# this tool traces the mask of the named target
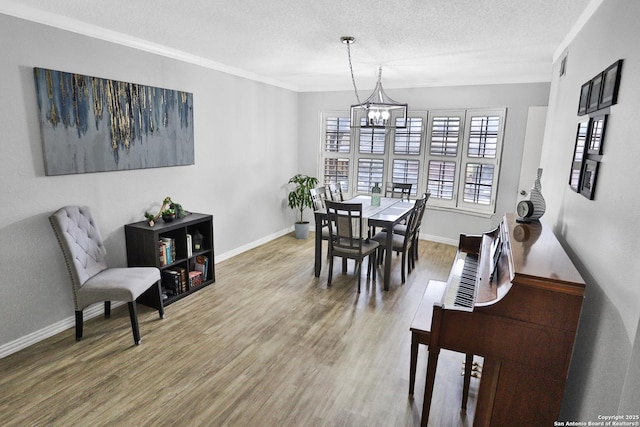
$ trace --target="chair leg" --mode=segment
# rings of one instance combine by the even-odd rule
[[[357,260],[355,260],[356,264],[355,268],[358,279],[358,289],[357,287],[358,294],[360,293],[361,289],[361,268],[362,262]]]
[[[111,302],[109,301],[105,301],[104,304],[104,315],[105,319],[108,318],[110,318],[111,312]]]
[[[78,311],[75,311],[76,331],[76,341],[80,341],[82,339],[83,333],[83,314],[82,310]]]
[[[328,278],[328,282],[327,286],[330,287],[331,287],[332,278],[333,268],[333,256],[330,256],[329,259],[330,260],[329,263]]]
[[[140,337],[138,321],[137,316],[136,301],[129,301],[128,303],[132,329],[134,340],[135,345],[139,345],[140,341]]]
[[[160,318],[163,319],[164,317],[164,304],[162,296],[161,282],[159,280],[156,284],[158,292],[158,310]]]
[[[404,284],[406,280],[405,268],[406,260],[406,251],[403,251],[402,253],[401,264],[401,283]]]
[[[376,251],[368,256],[369,260],[369,264],[373,272],[373,280],[375,283],[377,274],[376,255]],[[372,256],[373,254],[373,258]]]
[[[417,259],[417,250],[418,250],[417,246],[417,242],[414,242],[414,244],[412,244],[411,253],[411,260],[410,258],[411,264],[411,268],[414,269],[415,269],[415,262]]]
[[[411,261],[411,268],[416,268],[416,261],[418,258],[418,242],[414,242],[417,243],[411,247],[411,256],[412,254]]]

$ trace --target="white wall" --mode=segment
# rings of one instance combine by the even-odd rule
[[[115,266],[126,266],[124,224],[142,220],[145,210],[156,212],[165,196],[170,196],[188,210],[213,214],[216,258],[237,252],[290,229],[295,215],[285,204],[285,184],[297,170],[297,128],[282,123],[295,124],[298,112],[297,93],[118,45],[0,14],[0,125],[1,133],[0,204],[3,215],[0,233],[0,346],[41,330],[73,316],[69,279],[47,216],[65,204],[85,204],[92,208],[106,243],[110,263]],[[32,67],[42,67],[190,92],[194,93],[195,165],[189,166],[47,177],[45,173]]]
[[[504,141],[496,213],[490,218],[428,208],[422,224],[421,234],[432,239],[457,245],[460,233],[482,233],[497,226],[505,212],[513,212],[515,208],[529,106],[547,106],[550,83],[532,83],[530,84],[516,84],[403,89],[387,90],[388,94],[393,99],[408,103],[410,110],[427,110],[442,109],[507,107]],[[343,111],[356,101],[354,92],[332,92],[330,93],[303,93],[300,97],[299,130],[300,152],[298,161],[302,169],[317,176],[321,176],[317,159],[320,148],[321,119],[319,114],[323,111]],[[361,98],[370,94],[371,89],[360,89]]]
[[[637,259],[640,253],[639,232],[640,193],[636,176],[640,157],[640,143],[637,130],[640,117],[640,29],[637,20],[640,15],[640,3],[636,0],[605,0],[568,47],[567,74],[562,78],[558,78],[559,62],[555,63],[541,164],[544,169],[542,183],[547,205],[545,220],[551,224],[587,281],[586,295],[562,412],[564,419],[594,421],[602,414],[640,414],[640,363],[638,330],[640,311],[640,264]],[[610,108],[603,148],[604,152],[597,180],[595,200],[590,201],[569,189],[568,180],[579,118],[576,113],[581,85],[618,59],[624,59],[618,104]]]

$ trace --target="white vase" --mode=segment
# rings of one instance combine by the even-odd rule
[[[534,183],[534,185],[530,192],[529,200],[533,203],[533,215],[529,218],[532,220],[537,220],[544,214],[546,209],[546,205],[545,200],[541,192],[541,177],[543,169],[538,167],[537,173],[537,177]]]

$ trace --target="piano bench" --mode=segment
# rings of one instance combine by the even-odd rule
[[[409,392],[409,396],[413,398],[414,392],[415,380],[419,343],[428,346],[430,340],[433,309],[434,304],[442,302],[446,287],[446,282],[430,280],[422,297],[415,315],[410,327],[411,335],[410,375]],[[463,389],[462,409],[466,409],[466,403],[468,394],[473,358],[473,354],[466,354]]]

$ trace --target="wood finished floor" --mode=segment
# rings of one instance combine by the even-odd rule
[[[400,282],[400,258],[394,255],[390,291],[384,293],[380,276],[376,283],[367,282],[364,268],[362,293],[358,296],[351,262],[346,276],[340,274],[340,262],[336,262],[332,288],[326,286],[328,264],[324,264],[320,279],[313,276],[313,237],[300,241],[289,234],[216,265],[216,283],[166,308],[165,318],[160,320],[156,311],[139,305],[141,345],[134,347],[126,305],[114,309],[111,319],[96,318],[85,322],[84,340],[76,343],[73,328],[0,360],[0,426],[392,426],[419,426],[426,368],[426,347],[420,348],[414,401],[408,398],[410,339],[409,326],[429,279],[446,280],[456,247],[421,240],[418,264],[403,286]],[[443,351],[440,357],[429,426],[471,426],[479,380],[472,379],[469,404],[466,414],[460,411],[462,354]]]

